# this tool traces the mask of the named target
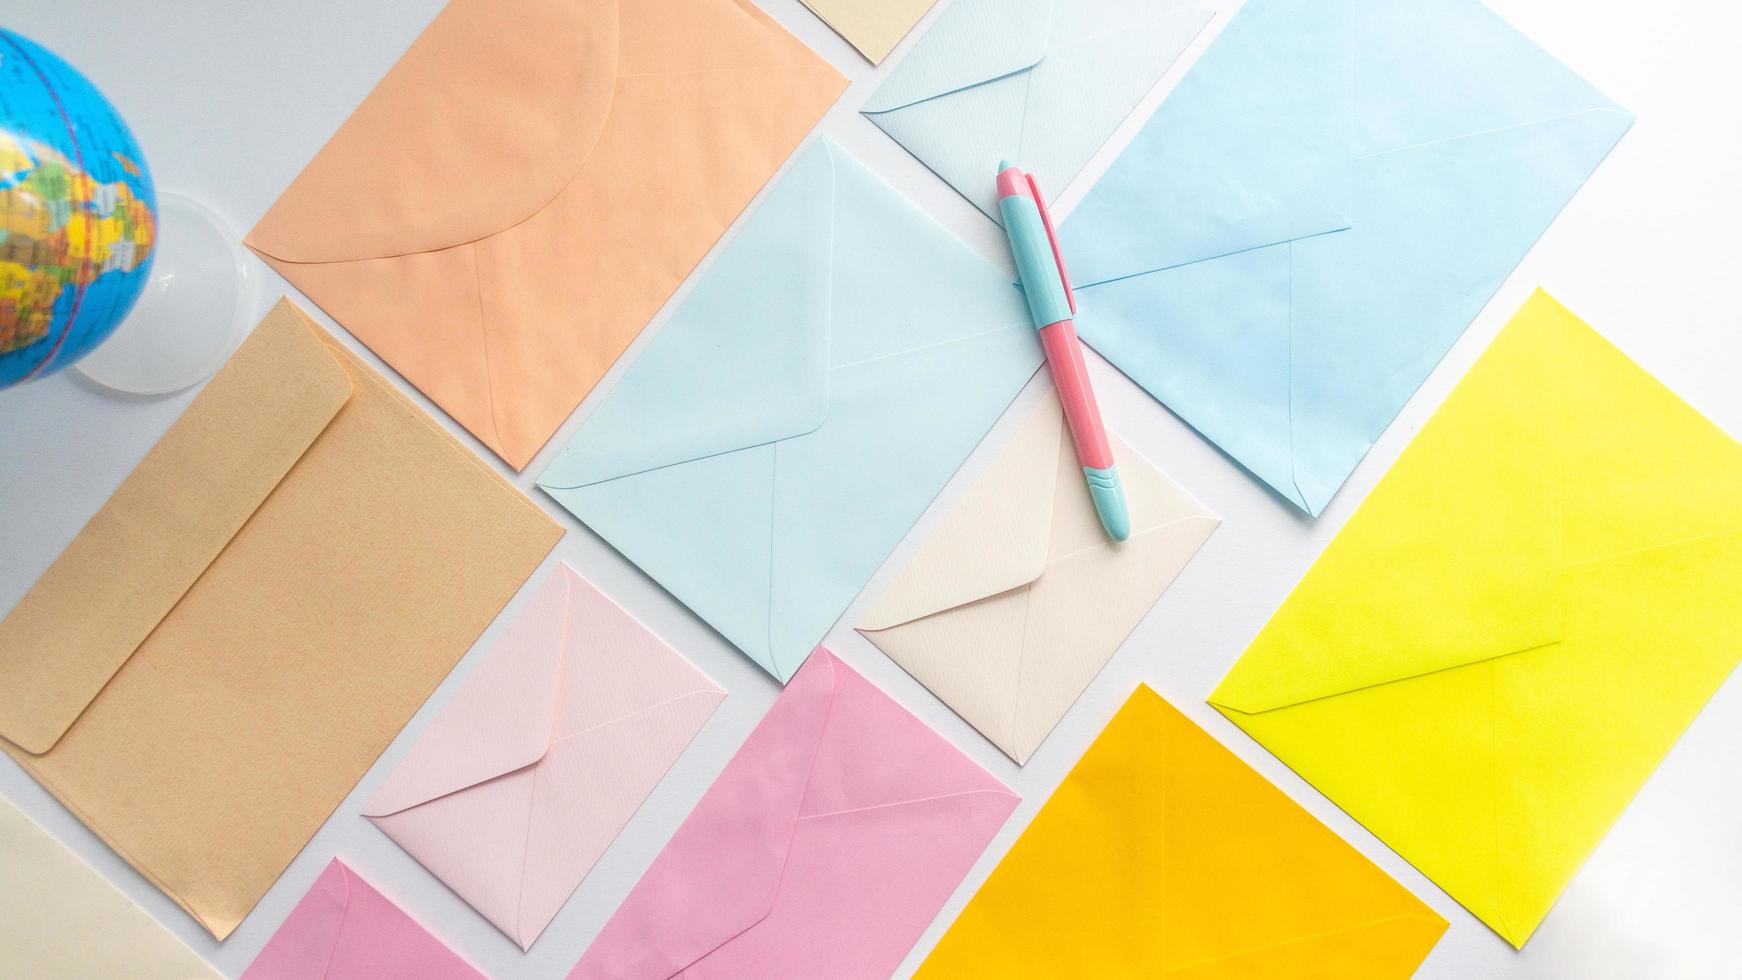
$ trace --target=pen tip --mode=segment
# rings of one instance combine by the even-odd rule
[[[1013,169],[1015,169],[1015,165],[1007,160],[1003,160],[999,166],[999,173],[1001,174],[1006,171]]]

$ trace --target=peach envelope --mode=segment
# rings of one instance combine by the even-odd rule
[[[748,0],[453,0],[270,209],[246,240],[267,262],[517,470],[529,462],[847,86],[844,78]]]
[[[722,689],[565,563],[551,575],[369,803],[362,813],[521,947],[529,948],[726,695]]]

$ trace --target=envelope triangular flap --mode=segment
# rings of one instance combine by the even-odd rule
[[[1020,72],[1033,67],[1045,57],[1051,40],[1054,0],[956,0],[948,5],[887,81],[868,99],[862,111],[868,113],[888,112]]]
[[[1242,9],[1060,229],[1061,240],[1079,288],[1349,227],[1350,219],[1351,82],[1350,35],[1345,2],[1318,4],[1257,0]],[[1128,213],[1131,201],[1143,201],[1152,220],[1134,221]]]
[[[248,236],[248,244],[275,259],[303,263],[377,258],[437,250],[476,241],[520,223],[551,201],[584,165],[610,115],[618,69],[618,0],[454,0],[435,19]],[[511,65],[514,71],[453,72],[454,64]],[[427,187],[452,187],[453,193],[436,202],[421,196]]]
[[[0,626],[0,735],[33,755],[47,753],[143,641],[214,562],[351,397],[351,379],[293,307],[282,301],[183,413]]]
[[[828,416],[831,313],[835,260],[835,166],[831,144],[824,138],[803,151],[738,234],[720,248],[713,267],[703,271],[691,296],[646,346],[538,482],[547,489],[572,489],[680,463],[777,441],[817,429]]]

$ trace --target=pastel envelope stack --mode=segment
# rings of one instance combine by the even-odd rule
[[[789,679],[1040,365],[1042,355],[1022,299],[1006,277],[826,138],[811,144],[701,277],[690,294],[539,478],[540,486],[776,678]]]
[[[1050,195],[1064,190],[1214,16],[1214,0],[953,0],[861,108],[865,115],[988,216],[1001,222],[993,177],[1005,160],[1020,162]]]
[[[724,691],[564,563],[556,569],[362,812],[522,948],[529,948],[725,696]]]
[[[1629,115],[1474,0],[1250,0],[1059,230],[1081,306],[1078,328],[1086,341],[1288,502],[1317,516],[1426,376],[1632,122]]]
[[[747,977],[880,978],[890,976],[1018,803],[1017,796],[828,651],[819,648],[805,663],[569,975],[572,980],[735,980]]]
[[[859,625],[858,630],[1019,763],[1023,764],[1220,523],[1204,506],[1114,436],[1111,441],[1135,522],[1130,540],[1116,545],[1107,538],[1084,486],[1082,471],[1056,396],[1050,396],[983,473]]]
[[[250,233],[248,245],[511,466],[524,468],[846,87],[846,80],[748,0],[453,0]]]
[[[1537,293],[1522,309],[1394,465],[1212,695],[1212,703],[1513,944],[1521,947],[1580,865],[1742,655],[1737,583],[1742,577],[1742,448],[1545,294]]]

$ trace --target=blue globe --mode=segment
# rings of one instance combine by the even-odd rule
[[[15,33],[0,28],[0,389],[53,373],[76,361],[103,341],[130,311],[148,280],[157,232],[156,197],[142,153],[119,115],[91,83],[57,56]]]

